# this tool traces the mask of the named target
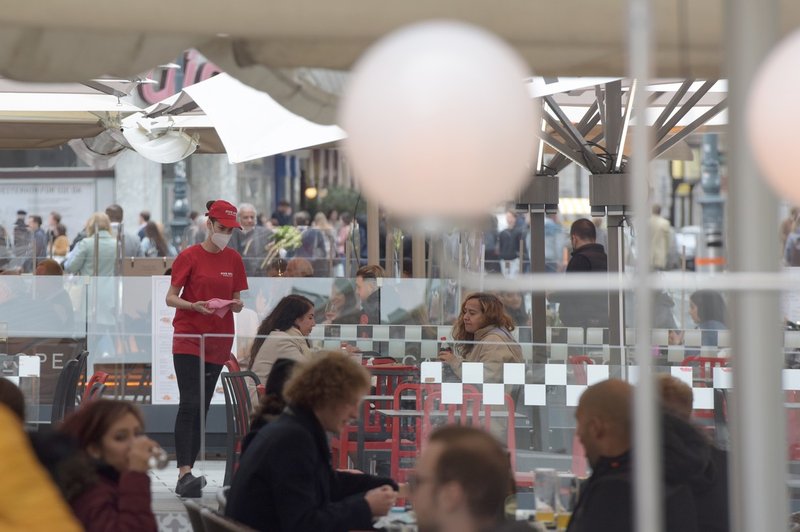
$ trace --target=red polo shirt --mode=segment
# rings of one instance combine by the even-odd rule
[[[234,293],[248,289],[246,274],[241,256],[231,248],[226,248],[217,253],[208,252],[199,243],[186,249],[177,256],[173,264],[171,282],[172,286],[183,289],[179,297],[189,302],[207,301],[213,298],[232,299]],[[205,361],[217,364],[224,364],[229,358],[233,341],[234,327],[233,313],[228,311],[222,319],[215,314],[205,315],[191,310],[177,309],[173,322],[174,331],[173,344],[173,354],[200,354],[200,339],[195,337],[191,338],[179,336],[186,335],[221,334],[225,337],[205,337]]]

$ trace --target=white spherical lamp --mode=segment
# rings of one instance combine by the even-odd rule
[[[797,91],[800,86],[800,30],[786,38],[773,50],[764,62],[752,84],[747,110],[748,132],[753,152],[766,180],[781,197],[795,205],[800,205],[800,175],[795,154],[797,150],[795,137],[800,116],[800,98]]]
[[[340,107],[340,123],[348,135],[344,147],[364,194],[395,214],[422,217],[479,215],[489,211],[499,203],[511,200],[529,176],[529,165],[535,151],[537,111],[522,81],[531,75],[524,62],[506,43],[484,29],[458,22],[434,21],[416,24],[393,32],[374,45],[355,65]]]

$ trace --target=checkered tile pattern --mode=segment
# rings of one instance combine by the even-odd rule
[[[578,371],[574,365],[564,364],[570,355],[579,352],[599,362],[609,360],[608,329],[551,327],[547,329],[546,353],[549,364],[531,366],[534,346],[530,343],[531,331],[530,327],[518,327],[512,334],[521,344],[524,358],[529,364],[505,364],[503,383],[484,383],[484,371],[481,363],[463,363],[461,382],[442,382],[442,363],[424,361],[435,360],[442,342],[452,343],[451,326],[419,325],[318,325],[309,336],[324,348],[339,349],[343,340],[353,343],[363,351],[372,351],[391,356],[407,364],[421,363],[422,381],[442,384],[443,403],[461,403],[463,384],[482,385],[485,404],[502,404],[504,391],[508,385],[523,386],[524,405],[537,406],[546,405],[549,397],[566,395],[566,406],[575,406],[586,387],[609,377],[609,366],[601,364],[581,365]],[[716,357],[730,348],[730,331],[712,331],[717,341],[711,346],[702,346],[702,331],[695,329],[683,331],[683,345],[669,345],[669,329],[654,329],[651,334],[651,343],[654,352],[666,353],[667,363],[680,364],[688,355]],[[714,367],[705,380],[698,378],[698,367],[673,366],[668,368],[659,368],[683,380],[693,388],[696,409],[711,409],[714,405],[714,389],[732,389],[732,368]],[[800,390],[800,370],[788,369],[783,372],[784,390]],[[784,348],[788,350],[800,349],[800,331],[785,331]],[[635,329],[626,329],[626,348],[631,349],[636,340]],[[637,366],[625,367],[628,381],[635,382],[637,378]],[[547,393],[553,387],[565,387],[566,394]]]
[[[535,370],[544,369],[544,382],[531,383],[533,372],[529,371],[525,364],[510,363],[504,364],[503,383],[484,383],[484,369],[482,363],[463,363],[461,382],[442,382],[443,362],[422,362],[421,367],[421,382],[434,383],[442,385],[442,402],[448,404],[461,403],[463,384],[482,385],[485,404],[502,404],[502,398],[508,385],[523,385],[524,395],[524,405],[529,406],[544,406],[548,404],[548,389],[555,387],[562,387],[566,389],[566,406],[576,406],[580,396],[587,387],[610,377],[610,365],[583,365],[549,364],[536,366]],[[688,366],[674,366],[658,370],[667,370],[675,377],[682,380],[692,388],[694,393],[694,409],[714,409],[714,389],[726,390],[733,388],[732,367],[716,367],[711,370],[711,376],[707,382],[697,378],[699,368]],[[783,390],[800,390],[800,369],[783,369]],[[627,380],[635,384],[638,378],[638,368],[634,366],[625,367]],[[577,384],[576,380],[584,380],[583,376],[577,378],[576,368],[585,373],[585,383]]]

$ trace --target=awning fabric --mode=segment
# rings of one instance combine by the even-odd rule
[[[190,86],[183,89],[200,107],[221,139],[231,163],[237,163],[338,141],[345,137],[344,131],[336,125],[325,126],[313,123],[289,111],[280,105],[266,93],[255,90],[225,74],[220,74],[207,80]]]
[[[318,123],[334,123],[336,95],[320,90],[301,74],[304,67],[347,70],[369,45],[389,31],[413,22],[435,18],[450,18],[475,23],[505,38],[526,59],[536,74],[550,76],[626,76],[627,1],[623,0],[494,0],[434,0],[427,2],[376,2],[372,0],[238,0],[221,6],[217,0],[140,0],[121,9],[117,3],[91,0],[38,0],[34,2],[0,0],[0,75],[18,79],[49,81],[81,81],[105,75],[131,77],[178,57],[183,50],[194,47],[232,76],[272,95],[280,104]],[[720,0],[685,2],[654,0],[656,52],[653,57],[655,76],[710,79],[724,77],[724,2]],[[780,0],[782,34],[800,26],[800,1]]]

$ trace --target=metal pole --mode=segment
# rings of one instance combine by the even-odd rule
[[[731,502],[733,530],[740,532],[783,530],[787,528],[788,505],[787,494],[786,432],[781,377],[783,362],[778,293],[753,290],[734,294],[732,298],[734,323],[732,329],[735,391],[732,395],[731,436]],[[729,247],[730,268],[735,272],[774,272],[779,271],[777,241],[773,233],[778,224],[778,203],[774,195],[757,176],[759,172],[749,148],[745,117],[747,93],[758,67],[777,35],[779,8],[777,0],[729,0],[725,32],[727,39],[727,61],[730,97],[728,162],[731,192],[728,201],[732,215],[729,220],[732,237]]]
[[[624,353],[625,345],[624,291],[619,289],[609,291],[609,336],[610,358],[609,362],[612,367],[612,372],[616,371],[614,366],[623,366],[627,364],[627,358]],[[607,215],[607,241],[608,273],[619,279],[624,271],[623,248],[624,250],[623,216],[617,215]]]
[[[544,205],[533,208],[528,207],[530,215],[530,240],[529,245],[531,260],[531,269],[533,273],[544,273],[546,269],[545,260],[545,215]],[[542,364],[546,362],[545,346],[547,342],[546,335],[546,319],[547,303],[545,293],[540,291],[531,293],[532,301],[532,338],[534,354],[533,361],[537,364]]]
[[[380,265],[380,252],[379,248],[380,242],[380,216],[379,207],[376,202],[372,201],[367,203],[367,264],[372,265]]]
[[[632,170],[629,174],[631,180],[632,202],[638,234],[636,263],[635,296],[637,313],[636,322],[636,358],[639,368],[639,377],[635,392],[634,417],[634,482],[636,531],[661,532],[663,522],[660,439],[660,417],[658,413],[655,384],[650,353],[650,335],[653,295],[649,286],[650,268],[649,201],[648,203],[651,166],[649,158],[652,142],[652,128],[638,124],[632,133]],[[629,0],[629,68],[631,76],[645,92],[651,76],[652,37],[653,19],[652,0]],[[633,102],[635,117],[645,117],[647,112],[647,99],[645,94],[640,94]]]
[[[706,244],[700,248],[704,250],[704,256],[695,258],[697,270],[709,273],[718,272],[724,270],[723,223],[724,200],[720,194],[721,186],[721,180],[719,170],[719,153],[716,133],[703,134],[702,153],[702,170],[701,185],[704,192],[704,197],[700,202],[702,207],[703,235]]]
[[[419,228],[414,228],[412,232],[412,276],[415,278],[427,278],[426,272],[425,241],[425,231]]]

